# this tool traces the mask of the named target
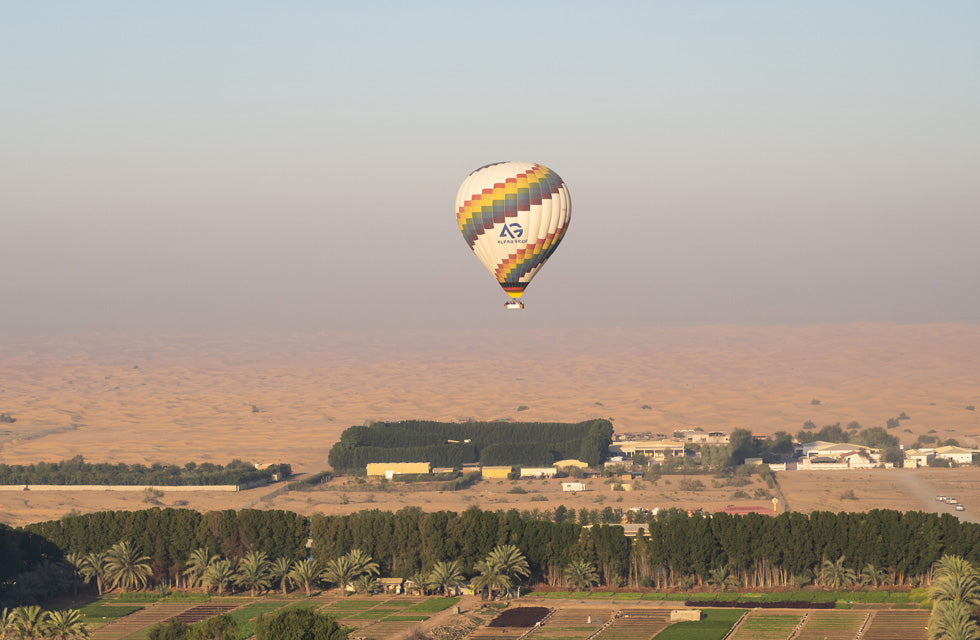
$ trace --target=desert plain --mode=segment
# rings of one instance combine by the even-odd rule
[[[665,433],[678,429],[796,433],[807,420],[819,426],[856,420],[863,426],[885,426],[889,418],[905,417],[891,430],[906,446],[925,433],[975,447],[980,438],[980,327],[967,324],[903,325],[870,323],[826,326],[648,328],[426,332],[422,331],[266,334],[154,335],[119,334],[0,336],[0,410],[17,420],[0,426],[0,464],[22,464],[81,456],[91,462],[225,463],[234,458],[258,462],[289,462],[299,474],[326,470],[328,451],[345,427],[370,421],[407,419],[575,421],[592,418],[611,418],[618,434]],[[285,492],[275,486],[232,494],[165,492],[160,504],[198,508],[285,508],[303,512],[341,513],[366,508],[464,509],[472,505],[494,509],[641,507],[723,508],[734,503],[731,486],[686,493],[663,479],[616,494],[600,482],[582,495],[562,494],[554,481],[522,481],[527,494],[509,494],[514,485],[487,480],[464,492],[357,492],[338,485],[319,492]],[[930,491],[956,493],[980,509],[980,469],[780,473],[779,484],[791,509],[928,508]],[[59,493],[32,491],[0,494],[0,522],[15,525],[54,518],[73,511],[144,508],[143,495],[105,492]],[[841,498],[846,488],[854,488],[855,499]]]

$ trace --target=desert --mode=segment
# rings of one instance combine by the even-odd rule
[[[362,422],[422,418],[441,420],[581,420],[598,417],[611,418],[617,434],[746,428],[757,434],[799,431],[807,420],[819,425],[857,421],[863,426],[884,426],[888,418],[907,415],[892,432],[906,445],[928,432],[975,447],[980,433],[980,415],[970,408],[980,402],[980,328],[966,324],[904,325],[872,323],[801,327],[744,327],[734,326],[540,330],[524,332],[515,347],[513,332],[446,331],[180,335],[101,334],[3,338],[0,343],[0,410],[17,420],[0,426],[0,462],[13,465],[83,456],[89,461],[164,463],[248,461],[290,463],[299,474],[327,469],[327,453],[344,428]],[[418,506],[426,510],[484,508],[545,509],[606,496],[604,506],[728,506],[731,490],[684,497],[661,482],[616,502],[606,486],[573,498],[544,492],[549,501],[529,502],[534,493],[515,495],[484,481],[479,491],[418,494]],[[167,492],[162,504],[203,509],[261,507],[340,513],[363,508],[396,509],[405,506],[404,497],[336,490],[300,494],[269,488],[229,495]],[[894,494],[895,478],[862,472],[856,500],[840,500],[836,477],[814,481],[784,473],[779,476],[792,509],[903,507],[909,501]],[[0,495],[0,521],[14,525],[57,517],[73,511],[143,508],[142,495],[24,493]],[[933,469],[940,482],[955,476]],[[971,479],[972,468],[953,471]]]

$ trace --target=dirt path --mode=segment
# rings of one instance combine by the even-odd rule
[[[974,511],[956,511],[954,506],[946,503],[937,501],[934,496],[941,493],[919,474],[914,471],[901,472],[900,477],[904,486],[908,489],[910,500],[908,509],[920,509],[926,512],[949,513],[966,522],[980,522],[980,518]]]

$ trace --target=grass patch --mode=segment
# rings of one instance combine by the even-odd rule
[[[383,619],[383,621],[399,622],[406,621],[422,621],[426,620],[431,616],[421,615],[394,615]]]
[[[557,591],[555,592],[550,592],[545,595],[546,598],[557,599],[562,599],[571,597],[572,592],[564,591]]]
[[[97,601],[78,608],[80,612],[85,618],[85,622],[90,624],[97,623],[106,623],[126,616],[143,609],[145,607],[136,605],[131,606],[107,605],[101,601]]]
[[[688,621],[675,623],[669,626],[657,635],[657,640],[719,640],[724,637],[745,611],[736,609],[730,610],[705,610],[703,619],[699,621]]]
[[[662,592],[651,592],[642,594],[641,600],[660,601],[666,600],[666,593]]]
[[[404,609],[404,613],[434,613],[442,611],[458,603],[459,597],[436,597]]]
[[[361,612],[347,617],[352,620],[379,620],[387,616],[393,612],[390,610],[370,610]]]
[[[618,594],[614,592],[594,592],[588,597],[591,599],[611,599]]]

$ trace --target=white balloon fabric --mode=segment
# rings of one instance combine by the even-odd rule
[[[525,162],[503,162],[484,166],[471,173],[462,184],[456,198],[457,223],[464,239],[509,296],[520,299],[528,284],[561,242],[570,221],[571,205],[568,189],[558,175],[543,165]]]

